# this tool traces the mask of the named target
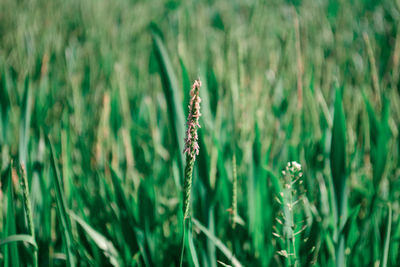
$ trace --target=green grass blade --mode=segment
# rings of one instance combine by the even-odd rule
[[[356,224],[356,220],[360,210],[361,206],[362,205],[357,205],[351,212],[351,213],[348,217],[341,231],[341,234],[348,236],[352,227]]]
[[[116,203],[119,208],[119,218],[124,237],[126,244],[128,244],[131,251],[131,254],[135,253],[140,249],[142,257],[147,267],[150,265],[150,260],[143,244],[145,240],[142,236],[143,236],[142,232],[138,229],[138,225],[134,209],[128,200],[128,198],[122,186],[120,177],[118,175],[110,166],[112,182],[113,184]]]
[[[188,231],[188,235],[187,235],[189,247],[190,254],[192,258],[192,261],[195,267],[199,267],[200,266],[197,255],[193,240],[192,232],[190,231]]]
[[[38,248],[38,247],[35,240],[33,236],[29,235],[21,234],[17,234],[15,235],[11,235],[5,238],[0,240],[0,246],[1,246],[14,242],[25,242],[33,246],[34,250],[37,250]]]
[[[191,83],[188,72],[184,63],[182,59],[180,57],[180,61],[182,80],[182,84],[183,92],[189,91],[191,87]],[[185,113],[184,113],[186,118],[188,114],[188,110],[187,106],[190,100],[190,94],[188,93],[184,93],[183,96],[184,102],[183,100],[182,106]]]
[[[184,249],[183,249],[185,246],[188,252],[187,257],[191,267],[193,265],[196,267],[200,267],[195,247],[193,242],[192,229],[192,225],[191,221],[188,219],[183,221],[184,225],[183,241],[183,245],[184,247],[182,248],[181,255],[180,266],[185,266],[181,264],[183,263]]]
[[[156,56],[157,61],[160,67],[160,73],[165,96],[166,97],[169,117],[170,122],[173,133],[173,138],[175,146],[178,150],[180,166],[181,173],[183,174],[184,159],[182,151],[183,151],[183,146],[185,129],[184,128],[185,124],[184,115],[182,107],[182,99],[177,80],[175,73],[173,69],[172,64],[167,51],[159,34],[154,30],[152,30],[153,46]]]
[[[7,141],[7,132],[9,117],[10,104],[9,95],[7,87],[5,72],[2,68],[0,71],[0,125],[0,145]]]
[[[16,219],[15,213],[14,202],[14,197],[11,174],[12,170],[9,166],[8,172],[8,176],[7,205],[7,214],[5,226],[5,238],[16,234],[16,223],[15,219]],[[4,266],[20,266],[18,249],[17,244],[13,242],[5,247],[4,252]]]
[[[192,218],[192,221],[197,228],[207,236],[216,246],[227,258],[228,259],[232,261],[233,266],[237,267],[241,267],[242,265],[229,249],[222,243],[222,241],[209,232],[207,228],[206,228],[198,221],[194,218]]]
[[[26,164],[29,135],[29,129],[31,114],[31,105],[32,101],[31,96],[31,91],[29,88],[29,77],[26,77],[25,82],[25,86],[24,91],[21,108],[20,132],[19,139],[20,137],[19,150],[19,159],[20,163]]]
[[[114,266],[120,266],[120,257],[118,252],[111,241],[110,241],[101,234],[95,230],[87,223],[82,219],[74,213],[70,211],[69,213],[71,218],[77,222],[85,231],[88,235],[93,241],[103,252],[105,256],[109,259],[111,264]]]
[[[62,235],[65,243],[66,249],[67,264],[70,266],[74,266],[76,265],[74,249],[73,242],[73,236],[72,234],[71,225],[68,214],[68,209],[66,204],[66,200],[63,193],[61,178],[59,172],[55,159],[54,149],[50,139],[48,136],[48,142],[50,151],[50,155],[51,167],[53,172],[53,176],[52,174],[54,184],[57,208],[58,213],[61,224],[62,231]]]
[[[332,132],[332,136],[330,156],[330,162],[333,184],[336,200],[336,233],[338,234],[336,246],[336,266],[345,267],[345,256],[344,252],[345,246],[345,242],[344,235],[339,234],[346,216],[346,139],[346,127],[344,111],[340,89],[336,89],[336,97],[334,107],[334,116]]]
[[[373,166],[373,177],[374,187],[377,191],[378,188],[386,167],[388,151],[387,145],[390,138],[391,132],[389,126],[390,105],[388,100],[384,98],[382,109],[381,120],[379,121],[375,112],[371,104],[367,98],[364,93],[364,99],[368,115],[369,121],[370,132],[371,156],[371,163]]]
[[[342,98],[339,88],[336,91],[336,96],[334,108],[334,118],[332,132],[332,136],[330,156],[330,163],[333,182],[336,199],[337,215],[337,222],[341,221],[340,220],[341,216],[345,215],[345,198],[346,176],[346,125],[345,120],[344,109],[342,103]]]
[[[110,166],[112,182],[113,183],[114,191],[115,196],[118,207],[119,207],[123,214],[126,214],[126,220],[127,218],[131,222],[132,226],[136,226],[136,221],[133,210],[125,192],[123,188],[123,186],[121,182],[121,179],[112,167]]]
[[[387,267],[387,263],[389,252],[391,232],[392,222],[392,208],[390,203],[389,202],[388,207],[387,225],[385,237],[384,246],[381,263],[382,263],[381,267]]]

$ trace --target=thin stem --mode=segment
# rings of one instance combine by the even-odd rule
[[[183,265],[184,250],[185,244],[185,235],[186,233],[185,220],[183,220],[183,229],[182,244],[181,252],[180,261],[180,267],[184,266]]]
[[[186,162],[187,162],[185,170],[184,185],[184,207],[183,205],[184,220],[188,218],[189,216],[190,199],[191,195],[192,180],[194,163],[195,160],[194,157],[189,154],[187,154]]]

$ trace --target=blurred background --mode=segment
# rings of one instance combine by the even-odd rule
[[[281,172],[289,160],[301,163],[303,171],[302,200],[295,212],[295,219],[306,228],[297,237],[298,265],[303,266],[399,266],[400,214],[399,124],[400,120],[399,75],[400,43],[400,2],[391,0],[318,1],[167,1],[89,0],[85,1],[1,0],[0,5],[0,159],[1,176],[0,207],[0,264],[7,266],[34,266],[35,257],[41,266],[175,266],[179,264],[182,242],[182,177],[185,160],[182,152],[190,88],[195,79],[201,79],[200,154],[195,163],[191,213],[194,228],[185,246],[184,266],[288,266],[287,259],[276,252],[285,249],[285,242],[272,234],[281,228],[276,219],[280,217],[281,207],[275,198],[283,191]],[[25,165],[29,191],[27,196],[20,182],[23,175],[17,171],[19,162]],[[232,217],[228,210],[237,203],[236,227],[232,227]],[[237,168],[237,197],[233,198],[235,171]],[[23,204],[30,198],[30,212]],[[20,241],[9,239],[17,234]]]

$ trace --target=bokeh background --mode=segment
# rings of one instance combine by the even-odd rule
[[[273,236],[282,208],[276,200],[283,188],[281,171],[290,160],[301,163],[303,171],[302,202],[295,209],[297,224],[307,226],[297,237],[298,265],[303,266],[399,266],[400,214],[399,124],[400,120],[399,75],[400,43],[400,1],[335,1],[331,0],[279,1],[167,1],[89,0],[85,1],[1,0],[0,5],[0,153],[1,182],[0,201],[0,264],[7,266],[30,266],[34,263],[36,245],[39,266],[177,266],[180,260],[182,232],[182,176],[185,160],[182,153],[189,91],[194,80],[201,79],[200,154],[196,161],[192,197],[191,218],[195,218],[185,251],[184,262],[186,266],[288,266],[288,261],[276,252],[284,250],[285,241]],[[15,242],[7,237],[30,233],[18,162],[26,166],[35,239]],[[238,218],[234,229],[229,211],[236,200]],[[234,167],[237,166],[237,199],[232,201]]]

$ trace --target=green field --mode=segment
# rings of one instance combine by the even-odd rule
[[[144,1],[122,0],[0,0],[0,266],[278,266],[400,266],[400,0],[375,0],[200,1],[154,0]],[[199,155],[184,154],[187,121],[192,84],[198,78],[202,84],[199,90],[201,101],[198,135]],[[194,138],[195,128],[189,138]]]

